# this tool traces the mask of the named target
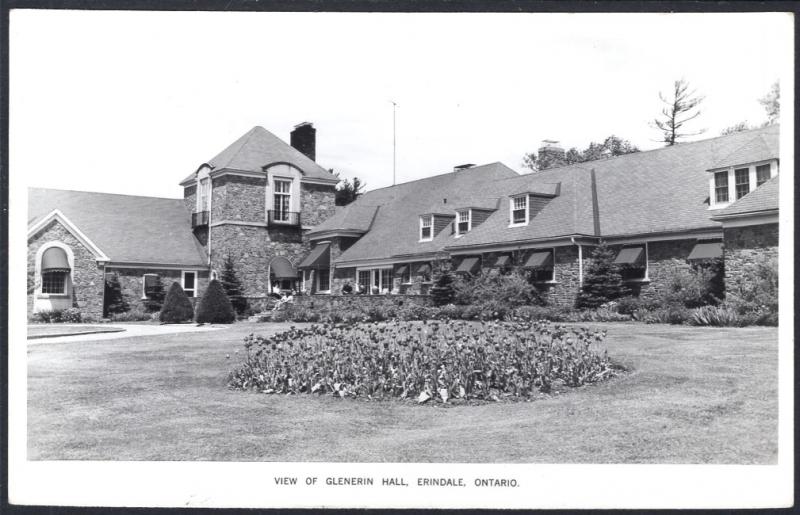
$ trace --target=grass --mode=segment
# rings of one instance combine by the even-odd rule
[[[82,324],[78,325],[44,324],[30,324],[27,329],[28,339],[34,339],[46,337],[91,334],[120,332],[124,329],[114,327]]]
[[[241,357],[242,339],[249,332],[267,333],[287,328],[288,324],[239,323],[224,331],[74,343],[41,343],[28,349],[28,459],[149,460],[426,462],[629,463],[777,463],[777,330],[773,328],[709,328],[632,324],[580,324],[607,328],[609,354],[632,371],[611,381],[530,402],[503,403],[443,408],[396,402],[370,402],[308,396],[277,396],[228,390],[225,385],[227,373]]]

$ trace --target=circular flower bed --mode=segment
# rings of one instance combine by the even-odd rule
[[[613,377],[619,369],[604,352],[593,349],[605,338],[605,331],[594,331],[584,328],[572,328],[547,322],[490,322],[432,321],[420,322],[359,323],[344,326],[316,325],[301,329],[293,328],[268,338],[252,335],[245,338],[246,359],[229,375],[229,386],[240,389],[254,389],[263,393],[324,394],[347,397],[415,399],[419,402],[479,399],[528,398],[540,392],[547,393],[556,385],[579,386]]]

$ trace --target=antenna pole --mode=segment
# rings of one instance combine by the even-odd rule
[[[390,102],[393,104],[393,185],[396,185],[396,108],[397,104],[393,101]]]

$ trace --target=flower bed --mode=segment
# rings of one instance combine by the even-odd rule
[[[302,329],[293,328],[268,338],[252,335],[245,339],[246,359],[229,375],[229,386],[240,389],[253,389],[263,393],[326,394],[343,397],[415,399],[419,402],[460,402],[472,399],[492,400],[529,398],[539,392],[548,393],[555,386],[579,386],[611,378],[619,369],[604,352],[598,352],[593,348],[604,340],[605,332],[595,332],[585,328],[573,329],[544,322],[495,322],[433,321],[427,322],[359,323],[341,326],[315,325]]]

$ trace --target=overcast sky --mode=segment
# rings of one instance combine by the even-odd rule
[[[317,127],[317,162],[348,177],[359,176],[371,189],[392,183],[392,99],[397,103],[397,181],[401,182],[452,170],[453,165],[501,161],[520,172],[523,153],[536,150],[542,139],[559,139],[564,147],[583,147],[614,133],[645,149],[659,147],[658,133],[648,125],[659,110],[658,90],[667,91],[674,80],[683,76],[707,98],[694,128],[707,130],[703,137],[716,137],[721,129],[743,120],[759,124],[766,116],[757,99],[765,95],[792,57],[791,16],[782,14],[651,14],[647,15],[222,13],[16,11],[11,14],[10,180],[24,180],[33,186],[174,197],[182,196],[178,182],[253,126],[261,125],[286,141],[294,124],[309,120]]]

